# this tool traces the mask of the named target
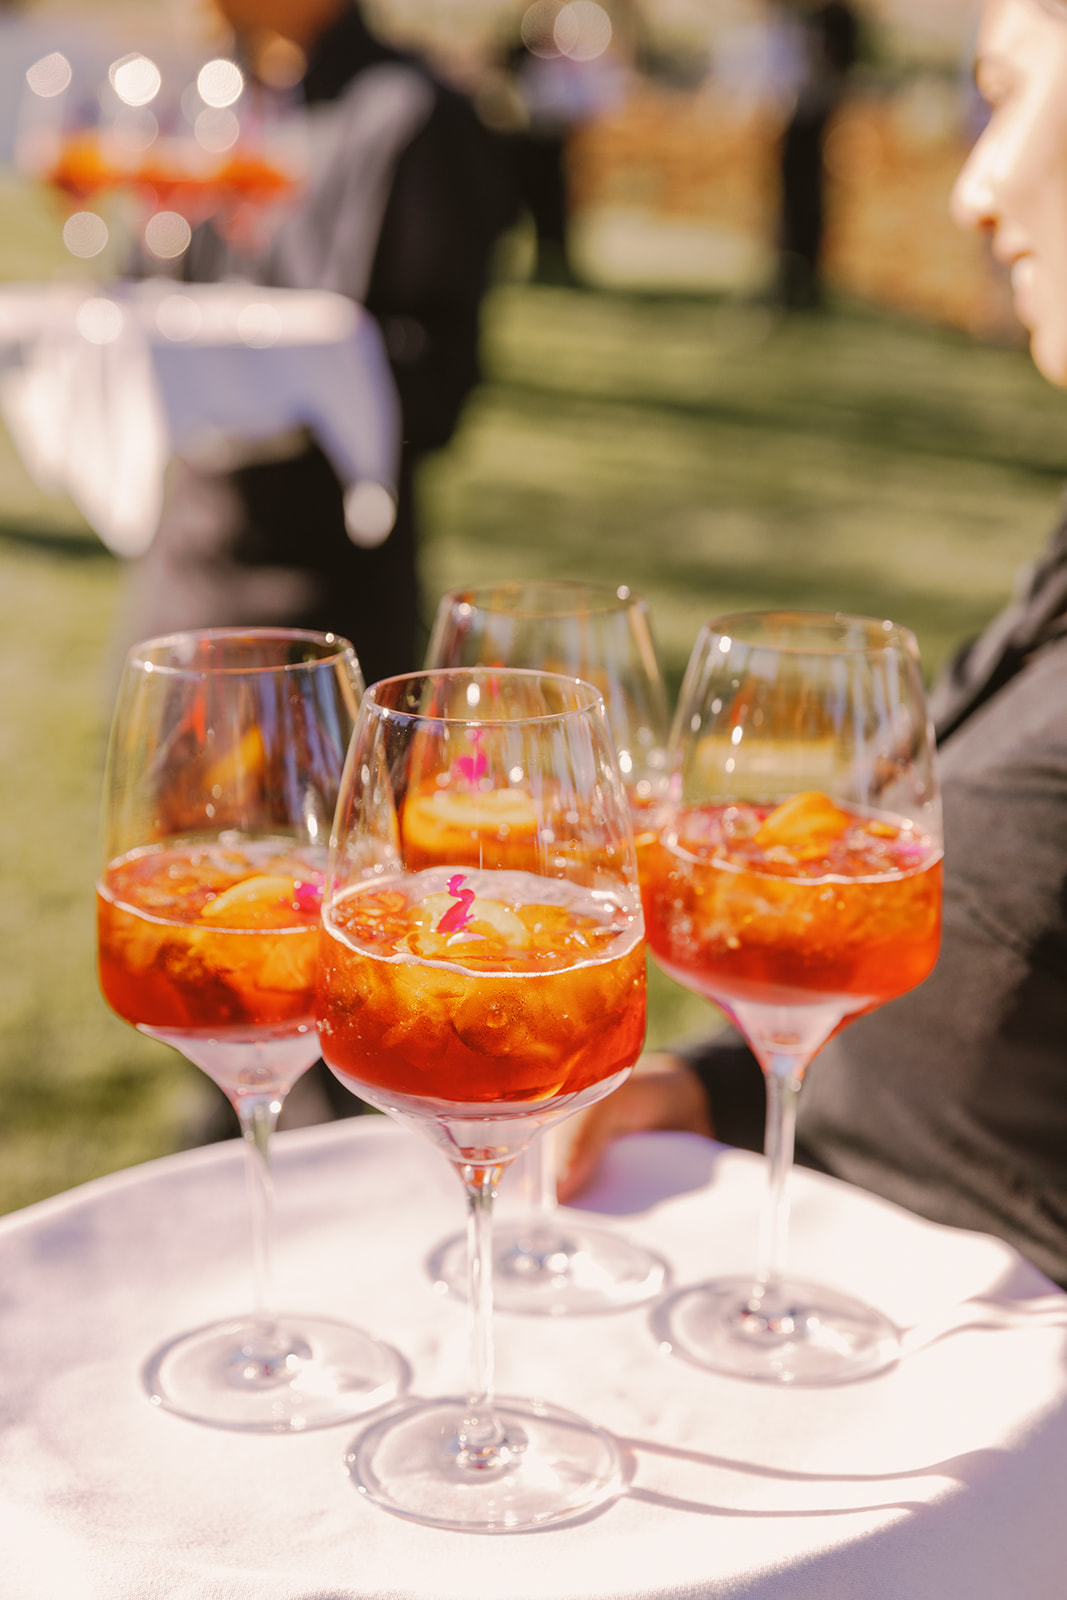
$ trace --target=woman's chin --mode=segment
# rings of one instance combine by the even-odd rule
[[[1065,318],[1065,327],[1054,336],[1039,327],[1032,332],[1030,343],[1032,359],[1039,372],[1051,383],[1062,388],[1067,388],[1067,318]]]

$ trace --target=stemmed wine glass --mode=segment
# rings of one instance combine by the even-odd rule
[[[350,1419],[396,1395],[403,1364],[391,1349],[334,1319],[276,1313],[271,1284],[273,1194],[268,1143],[289,1088],[319,1056],[313,1005],[328,835],[362,684],[352,645],[334,636],[280,629],[177,634],[136,645],[126,660],[111,733],[104,799],[104,862],[98,888],[99,975],[104,997],[117,1014],[142,1032],[173,1046],[210,1076],[236,1107],[244,1139],[253,1238],[254,1310],[247,1316],[198,1329],[167,1344],[147,1364],[145,1379],[152,1401],[194,1420],[245,1431],[300,1431]]]
[[[500,1175],[541,1129],[606,1095],[625,1079],[642,1046],[645,1023],[645,962],[641,910],[629,812],[600,694],[581,680],[532,671],[459,669],[383,680],[366,693],[348,761],[331,844],[316,1013],[324,1058],[340,1080],[363,1098],[429,1138],[453,1162],[467,1195],[473,1368],[467,1397],[410,1402],[386,1414],[351,1447],[348,1469],[364,1493],[391,1511],[434,1526],[475,1531],[519,1531],[581,1515],[619,1493],[619,1456],[610,1437],[571,1413],[539,1401],[496,1399],[493,1379],[491,1215]],[[499,828],[484,835],[481,861],[445,861],[424,843],[467,802],[476,807],[494,795]]]
[[[886,1365],[898,1352],[897,1332],[884,1316],[843,1293],[786,1277],[788,1198],[797,1099],[807,1065],[837,1028],[921,983],[935,964],[940,938],[942,816],[915,638],[889,622],[837,615],[771,613],[726,616],[703,627],[687,669],[672,734],[670,785],[644,887],[649,944],[670,976],[716,1003],[741,1030],[763,1069],[767,1090],[766,1150],[769,1178],[756,1277],[701,1284],[676,1296],[662,1314],[675,1350],[712,1369],[767,1381],[825,1383],[860,1376]]]
[[[646,600],[628,588],[561,582],[511,582],[452,590],[441,597],[427,653],[426,667],[508,666],[571,673],[595,685],[603,695],[637,835],[647,826],[665,780],[669,713]],[[501,1219],[495,1226],[495,1299],[499,1309],[555,1316],[617,1309],[649,1299],[661,1291],[667,1274],[662,1258],[619,1233],[595,1227],[571,1214],[563,1221],[556,1209],[556,1165],[553,1139],[550,1134],[536,1139],[520,1163],[531,1205],[527,1213]],[[458,1236],[444,1241],[431,1255],[428,1268],[435,1280],[462,1295],[467,1278],[465,1238]],[[481,830],[497,827],[489,796],[483,819],[469,812],[461,859],[478,862]],[[448,838],[445,853],[458,860],[456,838]]]

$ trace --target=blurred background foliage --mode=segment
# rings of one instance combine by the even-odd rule
[[[701,622],[722,609],[791,605],[888,615],[916,630],[928,673],[1002,604],[1021,565],[1035,557],[1055,516],[1067,463],[1067,406],[1033,371],[980,243],[956,236],[946,217],[948,189],[975,127],[963,67],[972,8],[951,0],[886,0],[865,9],[866,57],[831,144],[830,302],[822,313],[782,318],[765,300],[774,199],[772,122],[731,86],[729,41],[746,19],[741,0],[632,0],[611,10],[633,61],[623,100],[579,131],[570,148],[578,288],[528,282],[531,242],[524,226],[507,242],[485,316],[485,378],[452,445],[424,468],[424,587],[428,611],[444,587],[474,579],[571,577],[630,584],[648,594],[673,690]],[[112,1018],[95,989],[93,907],[98,796],[115,666],[109,644],[122,595],[122,571],[70,505],[37,491],[0,434],[0,930],[0,1209],[15,1208],[89,1178],[195,1141],[208,1099],[196,1069]],[[494,0],[384,0],[374,10],[383,29],[432,52],[453,75],[477,90],[511,10]],[[0,280],[41,280],[72,271],[60,239],[61,214],[50,198],[11,174],[0,176]],[[655,1044],[702,1027],[710,1014],[700,1002],[656,978],[649,1037]],[[127,49],[191,16],[193,4],[131,3],[105,13]],[[73,3],[32,8],[41,27],[91,11]]]

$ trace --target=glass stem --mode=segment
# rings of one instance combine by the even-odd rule
[[[514,1464],[516,1452],[515,1442],[510,1440],[494,1408],[494,1356],[492,1314],[492,1215],[502,1169],[499,1164],[485,1165],[469,1163],[459,1166],[468,1200],[468,1299],[471,1317],[471,1370],[468,1402],[455,1447],[459,1467],[476,1472],[496,1471]]]
[[[532,1166],[530,1186],[532,1208],[539,1217],[549,1218],[557,1207],[556,1162],[552,1128],[544,1128],[530,1146],[527,1158]]]
[[[773,1314],[775,1301],[780,1290],[788,1248],[789,1214],[788,1178],[793,1161],[797,1104],[805,1063],[791,1054],[772,1052],[765,1059],[764,1068],[767,1102],[765,1136],[765,1154],[768,1165],[768,1185],[761,1222],[758,1270],[749,1308],[759,1314]]]
[[[269,1158],[270,1137],[276,1126],[283,1102],[275,1095],[250,1095],[240,1098],[237,1110],[244,1142],[246,1178],[252,1241],[254,1319],[267,1337],[272,1333],[275,1307],[273,1271],[274,1219],[274,1187]]]

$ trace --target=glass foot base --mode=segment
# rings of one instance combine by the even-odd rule
[[[443,1529],[488,1533],[525,1531],[582,1517],[619,1495],[623,1481],[619,1451],[610,1436],[570,1412],[534,1400],[499,1400],[494,1411],[505,1427],[507,1442],[502,1461],[486,1468],[461,1450],[458,1436],[469,1409],[460,1398],[409,1403],[374,1422],[353,1443],[344,1460],[358,1492],[397,1516]]]
[[[280,1316],[270,1329],[249,1318],[208,1325],[176,1338],[154,1354],[143,1369],[144,1384],[152,1403],[191,1420],[229,1430],[278,1433],[301,1432],[349,1421],[394,1399],[408,1377],[400,1354],[357,1329],[330,1318],[301,1316]]]
[[[504,1218],[493,1225],[493,1301],[495,1310],[553,1317],[619,1310],[644,1302],[659,1294],[667,1281],[667,1266],[662,1258],[620,1235],[586,1225],[569,1217],[564,1220],[552,1216],[547,1222]],[[444,1241],[426,1261],[432,1280],[463,1300],[468,1297],[466,1236],[459,1235]]]
[[[718,1280],[679,1292],[658,1308],[655,1323],[658,1336],[679,1357],[716,1372],[765,1382],[816,1386],[843,1383],[871,1375],[895,1362],[901,1352],[898,1329],[882,1313],[832,1289],[806,1282],[787,1281],[778,1286],[773,1299],[757,1307],[752,1281],[740,1278]]]

